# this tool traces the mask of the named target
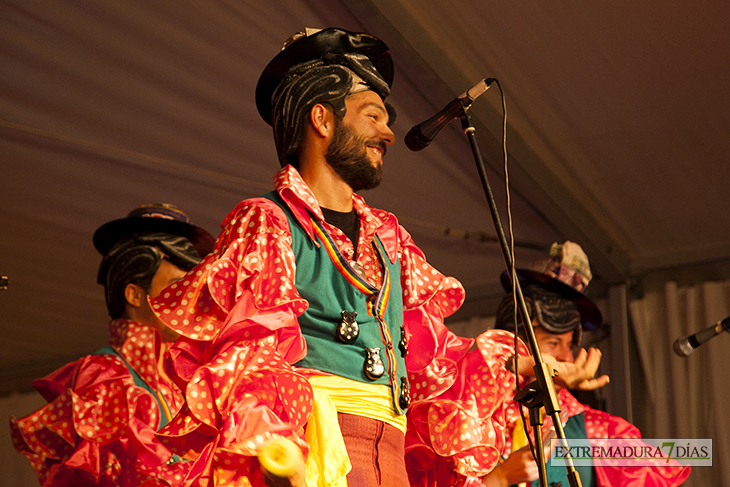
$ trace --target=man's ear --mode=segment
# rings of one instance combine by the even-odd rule
[[[334,132],[334,115],[332,111],[323,104],[320,103],[313,106],[310,111],[310,122],[314,131],[322,137],[325,138],[329,137]]]
[[[125,288],[124,293],[127,304],[135,308],[139,308],[142,304],[147,298],[147,294],[143,287],[133,283],[129,283]]]

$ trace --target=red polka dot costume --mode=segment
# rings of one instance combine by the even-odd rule
[[[692,467],[687,466],[683,467],[673,460],[667,466],[657,467],[637,467],[617,466],[608,460],[594,467],[598,487],[607,487],[616,485],[629,486],[651,486],[664,487],[681,485],[689,476]],[[639,440],[641,445],[647,445],[640,442],[641,434],[639,429],[622,418],[594,409],[582,404],[565,389],[559,389],[558,396],[565,420],[582,413],[584,414],[585,428],[588,439],[615,438],[631,438]]]
[[[306,344],[297,319],[309,306],[295,288],[296,265],[287,218],[282,209],[269,199],[257,198],[241,202],[226,218],[214,252],[182,280],[168,288],[152,302],[153,309],[166,324],[182,335],[171,350],[168,367],[175,382],[185,391],[186,405],[173,422],[158,433],[160,440],[178,454],[194,460],[190,477],[195,485],[256,485],[261,481],[254,454],[274,436],[286,436],[298,442],[306,452],[302,431],[312,410],[313,394],[307,376],[314,371],[291,366],[307,354]],[[465,355],[474,341],[456,337],[443,326],[442,318],[451,314],[462,304],[465,292],[459,282],[438,272],[426,262],[424,255],[392,214],[368,206],[360,196],[353,195],[353,205],[361,224],[356,256],[351,241],[338,229],[326,223],[316,199],[294,168],[286,165],[275,177],[276,190],[307,233],[313,232],[310,215],[324,224],[343,257],[362,266],[367,280],[377,286],[383,279],[382,269],[373,254],[371,245],[376,233],[389,257],[401,262],[401,280],[404,308],[403,324],[408,341],[407,366],[416,394],[424,381],[453,383],[453,365]]]
[[[429,381],[424,381],[421,388],[428,391],[415,402],[409,417],[409,427],[407,437],[407,463],[412,486],[483,486],[479,477],[486,475],[512,451],[512,432],[521,419],[517,403],[511,399],[514,394],[514,374],[506,370],[504,364],[514,353],[514,334],[503,330],[490,330],[477,337],[477,347],[451,368],[452,374],[460,379],[451,382],[450,387],[440,389]],[[599,466],[594,467],[596,485],[604,487],[613,486],[674,486],[682,484],[690,474],[690,467],[682,467],[672,460],[675,466],[659,467],[619,467],[607,461]],[[610,438],[641,438],[640,430],[623,419],[591,408],[578,402],[566,389],[560,388],[558,393],[563,421],[580,414],[584,415],[587,439]],[[529,355],[521,339],[518,343],[519,356]],[[545,432],[551,427],[552,419],[547,416],[543,425]],[[520,387],[529,381],[520,375]]]
[[[160,425],[161,411],[156,397],[143,387],[137,386],[126,364],[130,365],[147,385],[160,394],[171,414],[175,414],[183,404],[182,394],[161,369],[161,357],[167,347],[155,329],[122,319],[112,320],[110,345],[124,360],[113,354],[88,355],[57,370],[44,378],[34,381],[34,387],[50,402],[45,407],[21,419],[11,418],[11,433],[14,446],[30,460],[42,486],[180,486],[190,466],[188,462],[174,461],[173,454],[153,436]]]

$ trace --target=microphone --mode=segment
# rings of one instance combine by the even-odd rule
[[[460,95],[449,103],[445,108],[432,117],[418,125],[414,126],[408,133],[405,138],[405,143],[408,148],[413,151],[418,151],[423,149],[428,146],[438,133],[455,118],[460,116],[471,104],[475,99],[488,90],[495,78],[488,78],[482,80],[473,87]]]
[[[718,322],[714,325],[691,335],[678,338],[674,343],[674,350],[679,356],[686,357],[690,355],[696,348],[724,331],[730,331],[730,316]]]

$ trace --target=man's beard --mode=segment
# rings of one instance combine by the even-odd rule
[[[364,137],[355,133],[353,129],[341,120],[336,120],[333,137],[328,146],[324,156],[327,162],[344,182],[348,184],[354,192],[376,188],[382,180],[382,169],[380,165],[374,164],[369,157],[367,146],[368,140]],[[381,141],[375,141],[376,145],[381,148],[384,156],[386,150],[385,144]]]

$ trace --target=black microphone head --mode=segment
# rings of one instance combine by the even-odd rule
[[[427,147],[430,143],[432,139],[430,139],[423,135],[419,125],[416,125],[408,132],[404,140],[406,145],[410,150],[415,151],[419,151]]]

